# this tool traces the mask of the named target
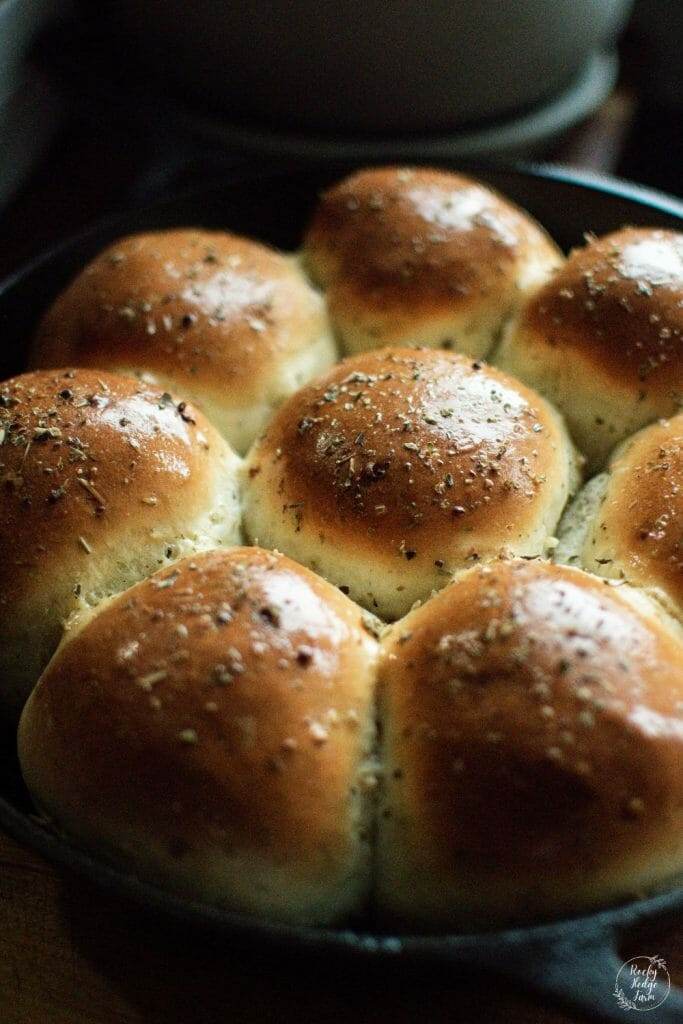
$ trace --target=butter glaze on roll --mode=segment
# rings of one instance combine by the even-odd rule
[[[484,928],[579,913],[619,900],[640,896],[674,881],[683,871],[683,643],[644,601],[578,570],[536,562],[509,562],[474,569],[395,626],[384,639],[379,676],[385,786],[380,810],[376,900],[380,913],[390,920],[431,928]]]
[[[658,422],[640,432],[617,449],[606,472],[591,480],[565,513],[560,529],[560,542],[556,554],[557,560],[581,567],[602,576],[619,579],[648,590],[663,601],[670,612],[683,619],[683,413],[669,420]]]
[[[504,551],[526,555],[542,554],[577,480],[574,451],[559,416],[539,396],[497,371],[455,353],[386,349],[350,358],[286,402],[252,450],[246,463],[244,506],[246,532],[251,541],[282,550],[343,588],[352,598],[384,618],[395,619],[447,582],[454,572]]]
[[[186,228],[129,236],[108,247],[85,268],[56,300],[41,322],[34,344],[33,365],[44,367],[72,364],[93,366],[142,377],[198,404],[238,452],[243,453],[277,406],[287,396],[335,362],[336,355],[322,298],[307,282],[294,259],[257,242],[222,232]]]
[[[350,353],[391,345],[444,347],[479,357],[489,355],[503,325],[527,293],[541,284],[562,261],[561,253],[539,225],[529,215],[481,183],[460,175],[431,169],[381,168],[359,171],[323,193],[303,244],[303,261],[316,282],[326,289],[331,319],[346,351]]]
[[[48,827],[119,869],[209,906],[290,924],[454,932],[520,925],[590,911],[683,882],[683,413],[683,233],[627,227],[563,256],[533,218],[476,180],[437,170],[395,167],[361,170],[323,193],[298,255],[224,232],[187,228],[133,235],[109,246],[72,281],[44,316],[34,339],[33,372],[0,384],[0,715],[19,724],[18,751],[24,781]],[[574,499],[585,461],[594,476]]]
[[[282,921],[323,924],[354,912],[366,902],[370,878],[367,795],[374,781],[372,696],[377,643],[364,627],[361,610],[320,578],[286,558],[255,549],[235,548],[183,560],[113,600],[56,654],[30,698],[19,726],[19,751],[24,777],[37,804],[61,829],[97,854],[195,899]]]
[[[538,390],[559,406],[580,449],[587,455],[591,470],[602,468],[615,445],[656,418],[676,414],[683,401],[683,234],[660,229],[626,228],[574,250],[564,267],[527,303],[516,324],[510,326],[494,362]]]
[[[71,614],[131,585],[164,563],[186,554],[239,539],[238,458],[199,412],[186,403],[176,404],[170,395],[123,377],[83,369],[27,373],[0,384],[0,706],[17,714],[59,640],[64,622]]]

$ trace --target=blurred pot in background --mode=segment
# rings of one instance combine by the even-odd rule
[[[598,50],[611,48],[631,8],[632,0],[470,0],[341,0],[335,3],[323,0],[250,0],[240,3],[211,0],[109,0],[100,8],[112,29],[126,40],[126,52],[133,48],[144,64],[212,108],[222,110],[227,116],[317,131],[392,133],[446,131],[476,122],[501,119],[549,99],[566,87]]]
[[[632,34],[639,40],[642,62],[638,85],[645,99],[673,109],[683,109],[683,4],[678,0],[637,0],[632,19]]]
[[[62,116],[61,99],[52,84],[30,59],[30,51],[35,38],[48,23],[67,16],[71,9],[70,0],[0,0],[0,208],[9,200],[36,163],[55,134]]]

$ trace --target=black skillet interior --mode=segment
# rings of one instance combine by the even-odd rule
[[[48,830],[30,813],[30,804],[19,774],[13,735],[0,738],[0,824],[21,841],[37,849],[52,860],[82,872],[99,883],[152,909],[195,927],[209,928],[243,944],[248,942],[320,953],[334,952],[374,960],[449,962],[492,971],[533,987],[562,1002],[584,1009],[595,1019],[622,1021],[624,1013],[611,993],[620,962],[616,951],[619,939],[630,927],[662,915],[679,915],[683,909],[683,889],[593,915],[532,928],[482,935],[400,936],[372,934],[368,928],[336,930],[288,927],[249,920],[224,911],[184,900],[93,859]],[[293,168],[234,172],[220,189],[189,194],[121,214],[54,248],[0,284],[0,380],[25,367],[26,345],[39,315],[73,274],[105,244],[128,232],[186,224],[228,228],[291,250],[297,246],[319,190],[352,169],[347,165],[314,170]],[[564,249],[581,243],[585,232],[602,234],[626,224],[683,228],[683,202],[624,183],[555,168],[486,169],[477,166],[474,172],[534,214]],[[657,1024],[683,1020],[683,993],[674,990],[657,1011]]]

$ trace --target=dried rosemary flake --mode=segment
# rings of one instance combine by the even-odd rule
[[[60,500],[66,493],[66,489],[64,485],[58,487],[51,490],[48,497],[48,501],[53,504]]]
[[[33,431],[33,440],[38,441],[43,441],[49,439],[61,439],[62,433],[60,429],[56,427],[36,427]]]
[[[76,477],[78,484],[84,488],[96,501],[102,508],[106,508],[106,503],[104,499],[92,483],[80,475],[79,477]]]
[[[137,679],[137,685],[139,686],[144,690],[150,690],[156,684],[167,678],[168,672],[162,669],[162,670],[153,671]]]
[[[179,577],[180,573],[176,571],[172,574],[160,580],[154,580],[153,583],[154,588],[158,590],[173,587]]]
[[[380,620],[369,612],[363,611],[361,615],[361,622],[364,629],[371,635],[378,639],[381,635],[382,627]]]

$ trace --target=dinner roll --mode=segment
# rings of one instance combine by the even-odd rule
[[[178,229],[130,236],[113,244],[90,263],[55,301],[40,324],[34,346],[33,365],[47,367],[71,364],[95,366],[138,376],[196,402],[239,453],[244,452],[279,403],[308,380],[329,367],[337,358],[322,299],[305,280],[295,260],[259,243],[224,232]]]
[[[654,614],[648,602],[580,571],[539,562],[514,561],[475,568],[391,629],[384,641],[379,677],[385,779],[379,822],[376,902],[387,918],[429,928],[487,928],[581,912],[663,886],[683,870],[683,641]]]
[[[27,703],[19,728],[19,754],[25,781],[38,807],[62,830],[97,854],[195,899],[243,912],[296,923],[325,923],[357,910],[365,901],[370,879],[368,795],[374,782],[372,697],[376,642],[364,627],[360,609],[315,575],[286,558],[251,548],[234,548],[185,559],[109,602],[82,630],[59,649]]]
[[[619,447],[613,456],[608,471],[593,479],[572,504],[563,518],[560,530],[561,540],[556,553],[557,560],[582,567],[602,576],[625,580],[632,584],[649,589],[654,597],[659,597],[673,613],[683,617],[683,427],[683,413],[669,420],[650,425]]]
[[[601,469],[614,445],[655,418],[677,413],[683,398],[683,233],[643,228],[625,228],[574,251],[565,265],[525,306],[517,323],[510,325],[494,362],[531,385],[559,406],[580,449],[587,455],[591,470]]]
[[[467,565],[505,551],[528,555],[541,553],[576,482],[574,451],[559,416],[539,396],[499,372],[458,354],[431,350],[385,349],[350,358],[288,400],[251,451],[246,464],[244,507],[246,533],[252,541],[281,549],[338,585],[355,600],[384,618],[397,618]]]
[[[84,369],[30,372],[0,384],[0,706],[17,714],[59,640],[65,619],[80,607],[90,606],[156,570],[165,560],[239,539],[238,459],[202,415],[185,403],[176,404],[170,395],[128,379]]]
[[[478,181],[436,169],[371,168],[354,174],[323,193],[304,241],[303,259],[314,280],[327,290],[331,319],[346,351],[351,353],[389,345],[444,347],[480,357],[489,354],[505,321],[527,293],[540,285],[563,258],[554,243],[529,215]]]

